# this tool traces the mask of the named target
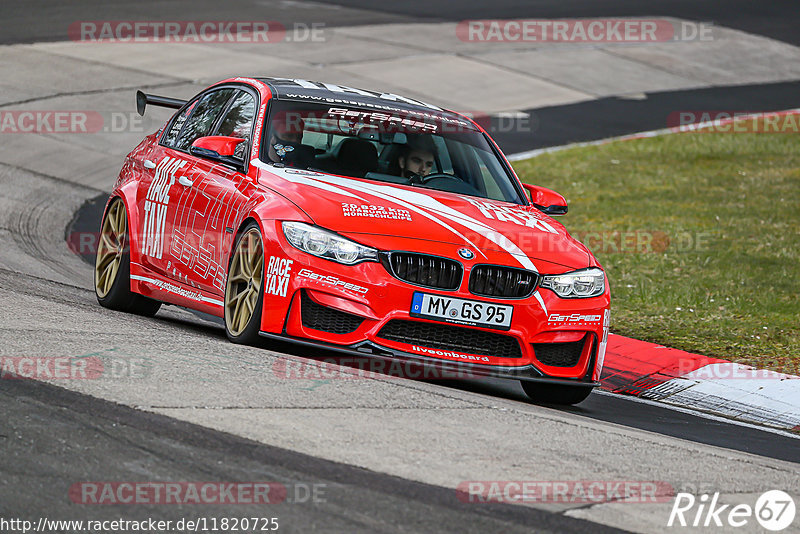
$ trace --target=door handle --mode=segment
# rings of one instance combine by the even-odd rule
[[[154,169],[156,168],[156,164],[152,161],[148,159],[145,159],[143,163],[143,164],[146,169]]]
[[[186,187],[191,187],[194,183],[184,176],[180,176],[178,179],[178,183]]]

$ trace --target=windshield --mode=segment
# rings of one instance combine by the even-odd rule
[[[418,112],[392,108],[380,110],[339,105],[273,101],[262,153],[264,159],[275,164],[345,176],[421,187],[508,202],[523,203],[508,173],[485,136],[466,120],[437,112]]]

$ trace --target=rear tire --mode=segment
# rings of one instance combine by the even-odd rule
[[[593,387],[572,386],[528,381],[522,380],[521,383],[523,389],[530,399],[537,403],[564,405],[574,405],[579,403],[586,399],[592,391]]]
[[[235,243],[229,264],[224,301],[224,318],[226,333],[229,340],[238,344],[257,345],[260,341],[259,330],[260,332],[264,293],[264,252],[263,241],[258,224],[252,221],[239,234]]]
[[[131,291],[130,276],[130,262],[129,231],[125,206],[122,200],[117,197],[110,204],[104,216],[97,249],[94,278],[96,296],[100,305],[110,309],[151,317],[160,309],[162,303],[137,294]]]

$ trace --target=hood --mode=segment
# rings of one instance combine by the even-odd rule
[[[485,250],[510,254],[508,264],[538,271],[536,264],[537,260],[561,265],[574,270],[592,265],[592,257],[585,247],[569,235],[562,225],[533,207],[416,187],[342,177],[298,169],[278,168],[258,162],[262,172],[261,183],[289,199],[307,213],[316,225],[357,238],[358,234],[394,236],[453,244],[470,248],[476,252],[476,261],[480,262]]]

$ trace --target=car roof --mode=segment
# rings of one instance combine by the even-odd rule
[[[477,129],[473,124],[460,115],[433,105],[414,99],[391,93],[386,93],[354,88],[336,84],[299,79],[259,77],[256,79],[268,85],[274,97],[279,100],[310,102],[325,104],[336,104],[370,108],[379,110],[392,111],[412,112],[428,116],[440,117],[444,116],[463,123],[471,129]]]

